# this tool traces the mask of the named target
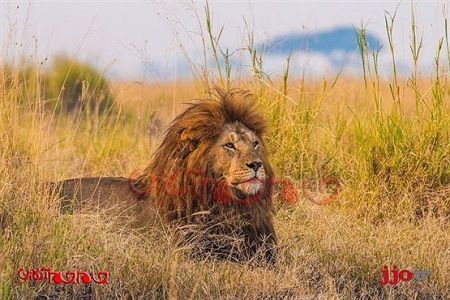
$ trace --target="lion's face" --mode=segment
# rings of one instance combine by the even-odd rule
[[[209,152],[213,154],[212,165],[216,177],[225,179],[228,186],[233,193],[238,196],[250,196],[256,194],[264,189],[266,178],[264,159],[263,145],[259,137],[253,132],[239,122],[224,125],[223,131]]]

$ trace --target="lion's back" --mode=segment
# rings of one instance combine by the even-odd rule
[[[129,187],[129,178],[119,177],[85,177],[81,178],[68,179],[57,183],[58,192],[61,199],[61,210],[65,213],[104,213],[108,216],[124,217],[133,222],[141,222],[148,218],[148,214],[144,217],[144,212],[148,212],[148,201],[139,198],[137,194]]]

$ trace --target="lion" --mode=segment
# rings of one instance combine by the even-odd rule
[[[264,136],[266,129],[266,124],[249,92],[239,90],[225,91],[217,88],[210,99],[191,102],[186,110],[175,118],[166,131],[161,143],[153,155],[150,165],[136,176],[128,178],[86,178],[64,181],[62,185],[62,193],[66,199],[74,198],[80,203],[88,201],[104,206],[113,206],[119,211],[126,208],[125,216],[131,216],[137,220],[151,220],[150,216],[154,210],[169,224],[178,224],[186,241],[195,241],[194,245],[202,245],[193,250],[194,255],[205,255],[239,261],[252,259],[257,256],[271,263],[275,262],[277,239],[273,223],[273,210],[271,198],[274,173],[268,159]]]

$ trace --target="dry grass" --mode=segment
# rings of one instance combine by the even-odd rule
[[[436,151],[443,151],[442,155],[448,155],[450,148],[448,133],[443,133],[439,147],[423,154],[430,167],[423,169],[419,166],[414,169],[416,152],[425,138],[421,126],[431,126],[427,118],[401,120],[400,126],[407,126],[404,143],[394,146],[410,148],[392,149],[394,157],[384,155],[389,148],[380,150],[380,171],[375,174],[368,169],[373,157],[364,157],[365,143],[382,144],[388,141],[374,140],[373,118],[364,103],[370,106],[361,81],[344,80],[325,96],[320,111],[315,110],[320,93],[314,84],[304,86],[304,105],[300,107],[292,105],[285,111],[282,124],[275,113],[282,99],[268,88],[259,98],[273,126],[268,138],[278,176],[311,180],[328,175],[339,176],[345,181],[344,189],[337,202],[324,206],[318,206],[301,197],[296,204],[289,206],[277,202],[276,228],[280,238],[281,252],[278,264],[274,268],[254,267],[223,262],[200,262],[189,259],[186,249],[177,249],[171,229],[153,228],[143,232],[118,227],[114,221],[97,214],[61,215],[57,208],[57,199],[48,195],[40,188],[43,181],[90,175],[128,175],[134,169],[143,167],[148,163],[156,137],[150,138],[145,129],[149,120],[135,117],[107,119],[100,128],[94,128],[88,120],[72,120],[61,116],[51,122],[48,113],[40,112],[39,107],[20,105],[13,90],[4,91],[2,96],[1,197],[1,298],[34,297],[39,294],[56,294],[70,296],[85,292],[80,285],[59,291],[55,285],[19,284],[16,272],[21,267],[29,268],[47,265],[59,270],[109,270],[112,282],[106,286],[94,286],[88,292],[102,298],[108,296],[207,298],[221,296],[244,298],[295,297],[405,296],[410,297],[428,296],[444,297],[448,293],[449,271],[449,198],[448,175],[448,156],[440,157]],[[414,281],[384,288],[379,283],[382,265],[395,265],[404,268],[432,270],[431,278],[421,283]],[[160,89],[150,86],[153,94],[122,88],[119,100],[132,99],[145,102],[161,111],[172,108],[173,90],[167,85]],[[438,125],[448,128],[448,111],[444,110]],[[357,116],[368,115],[362,120],[345,115],[347,105]],[[193,86],[182,91],[189,98],[196,93]],[[300,93],[293,90],[289,97],[299,99]],[[308,119],[307,108],[312,119],[319,112],[314,122]],[[175,110],[180,112],[181,106],[177,101]],[[435,163],[440,163],[437,169],[430,168]],[[418,207],[427,210],[419,214]]]

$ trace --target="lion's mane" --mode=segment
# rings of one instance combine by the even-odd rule
[[[132,188],[152,204],[156,204],[160,214],[170,221],[179,221],[196,222],[195,216],[200,212],[209,211],[209,219],[228,224],[220,227],[221,233],[230,234],[239,232],[239,236],[245,236],[247,246],[254,250],[266,239],[272,244],[277,243],[272,222],[272,209],[271,200],[273,172],[267,157],[266,148],[263,142],[263,161],[266,173],[266,179],[264,188],[262,192],[249,200],[235,199],[223,191],[222,182],[213,180],[215,170],[212,170],[211,155],[207,155],[227,123],[240,122],[253,132],[263,141],[266,125],[262,114],[257,110],[250,94],[244,91],[225,91],[218,88],[211,99],[192,102],[186,110],[175,118],[168,128],[160,145],[154,154],[151,163],[139,177],[132,181]]]

